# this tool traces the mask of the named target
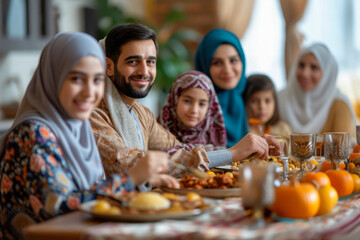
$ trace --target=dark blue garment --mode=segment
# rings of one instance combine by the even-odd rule
[[[227,134],[227,147],[230,147],[234,145],[245,136],[248,132],[247,120],[245,107],[242,95],[245,89],[246,84],[245,71],[245,56],[239,39],[232,33],[226,30],[220,29],[214,29],[205,35],[197,50],[195,58],[195,69],[206,74],[211,78],[210,73],[210,68],[212,59],[217,49],[220,45],[225,43],[233,45],[237,50],[243,65],[242,74],[239,82],[235,88],[230,90],[224,90],[218,87],[214,84],[217,95],[223,112]]]

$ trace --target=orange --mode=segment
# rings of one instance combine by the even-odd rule
[[[334,187],[333,187],[330,185],[325,185],[327,186],[320,187],[318,190],[320,198],[320,206],[317,214],[318,216],[323,215],[331,211],[331,209],[335,206],[338,201],[338,196],[337,192]]]
[[[320,197],[318,192],[316,188],[312,184],[306,183],[300,183],[296,183],[286,184],[281,185],[275,189],[275,200],[271,208],[277,215],[281,217],[292,218],[308,218],[312,217],[316,215],[319,209],[320,205]]]
[[[336,190],[338,194],[339,197],[345,196],[350,194],[353,192],[354,188],[354,182],[352,177],[350,173],[344,170],[329,170],[325,172],[328,176],[330,180],[331,184]]]
[[[326,171],[331,169],[331,161],[327,160],[328,161],[324,161],[322,165],[321,170],[322,172],[326,172]],[[339,165],[339,169],[340,169],[344,170],[346,166],[345,165],[344,163],[340,163]]]
[[[350,162],[348,165],[348,169],[349,171],[353,170],[356,166],[354,163]]]
[[[351,176],[353,179],[354,184],[354,188],[353,193],[355,193],[359,191],[360,189],[360,179],[359,175],[355,174],[351,174]]]
[[[360,153],[358,152],[353,152],[355,153],[350,153],[349,158],[349,162],[350,162],[355,159],[355,158],[360,157]],[[358,145],[356,146],[360,146],[360,145]]]
[[[330,180],[328,176],[323,172],[306,172],[304,178],[301,179],[300,182],[314,183],[312,182],[315,181],[317,186],[320,187],[328,185],[330,185]]]
[[[359,153],[360,154],[360,145],[355,145],[354,150],[353,148],[353,153]],[[360,155],[359,155],[359,156],[360,156]]]
[[[259,119],[254,118],[250,118],[249,120],[248,118],[248,123],[251,124],[262,124],[263,122]]]
[[[331,162],[329,161],[324,161],[322,165],[321,170],[322,172],[326,172],[326,171],[331,169]]]

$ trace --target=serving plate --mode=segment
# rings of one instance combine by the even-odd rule
[[[194,192],[198,194],[203,197],[216,198],[238,197],[242,196],[241,195],[241,188],[237,188],[219,189],[187,189],[181,188],[177,189],[175,188],[161,187],[161,191],[168,192],[176,194],[185,195],[190,192]]]
[[[97,218],[100,218],[106,220],[118,221],[137,222],[150,222],[159,221],[167,219],[185,219],[191,217],[197,216],[209,211],[214,208],[214,203],[205,202],[207,205],[207,207],[181,211],[175,212],[168,212],[164,211],[151,213],[123,213],[114,215],[110,214],[103,213],[99,213],[92,211],[92,207],[96,204],[97,200],[94,200],[81,204],[79,209],[82,211],[90,214]]]
[[[319,216],[309,217],[311,218],[289,218],[281,217],[277,215],[274,213],[272,213],[272,218],[277,221],[284,222],[290,222],[288,223],[295,222],[300,222],[298,221],[307,222],[317,222],[321,221],[325,218],[331,217],[332,216],[339,212],[340,208],[337,206],[335,206],[329,213]]]

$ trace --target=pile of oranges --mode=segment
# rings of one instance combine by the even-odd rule
[[[293,179],[291,183],[282,185],[275,190],[275,201],[272,207],[272,209],[278,216],[288,218],[307,218],[324,215],[330,212],[336,204],[339,196],[337,190],[331,185],[331,181],[327,174],[320,172],[308,172],[300,182],[298,182]]]

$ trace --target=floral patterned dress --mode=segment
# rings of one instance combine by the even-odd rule
[[[0,239],[19,239],[23,238],[23,228],[28,225],[48,219],[77,209],[81,203],[97,198],[97,194],[123,194],[136,188],[126,174],[114,175],[99,179],[89,190],[81,191],[77,188],[76,184],[63,156],[62,151],[53,132],[45,125],[36,121],[27,121],[14,129],[8,137],[5,148],[5,152],[0,162],[0,180],[1,184],[0,199]]]

